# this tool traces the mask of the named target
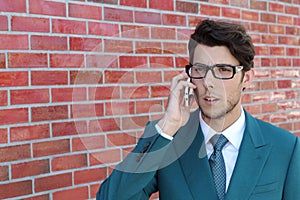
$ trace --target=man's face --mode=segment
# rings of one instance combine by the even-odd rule
[[[240,116],[241,97],[243,88],[249,85],[250,80],[247,71],[244,78],[241,72],[236,73],[233,78],[228,80],[224,80],[218,79],[213,76],[212,71],[208,71],[206,77],[202,79],[192,79],[193,83],[197,86],[196,93],[196,99],[201,111],[204,120],[208,122],[212,119],[224,119],[224,116],[236,119]],[[224,46],[219,46],[209,47],[204,45],[198,44],[195,50],[193,64],[197,63],[201,63],[206,65],[223,64],[229,64],[235,66],[240,65],[239,61],[233,57],[228,48]],[[251,75],[250,79],[253,77]]]

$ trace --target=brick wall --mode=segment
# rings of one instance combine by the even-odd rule
[[[300,0],[170,0],[0,0],[0,176],[0,199],[80,199],[93,199],[99,186],[116,165],[132,148],[141,134],[146,121],[160,117],[166,105],[171,77],[182,71],[187,61],[187,40],[198,21],[205,18],[224,19],[243,23],[249,31],[255,44],[257,55],[255,62],[256,79],[251,88],[246,91],[243,100],[246,109],[255,116],[289,130],[300,137],[300,57]]]

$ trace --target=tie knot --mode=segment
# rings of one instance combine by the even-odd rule
[[[221,151],[222,149],[228,141],[228,140],[222,133],[221,135],[217,135],[213,136],[212,141],[214,142],[212,142],[214,147],[217,151]]]

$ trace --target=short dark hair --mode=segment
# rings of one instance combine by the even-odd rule
[[[231,53],[240,63],[244,67],[243,70],[248,72],[254,66],[253,61],[255,54],[255,52],[251,37],[246,33],[246,29],[242,25],[222,21],[204,20],[198,24],[196,28],[194,33],[192,34],[188,44],[190,64],[193,62],[194,52],[197,44],[201,44],[212,47],[215,46],[225,46],[229,49]]]

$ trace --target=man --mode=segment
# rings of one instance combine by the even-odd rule
[[[160,200],[196,200],[200,199],[209,200],[251,200],[293,200],[300,199],[300,139],[288,132],[253,117],[244,110],[241,105],[242,91],[250,85],[253,78],[253,71],[254,47],[243,26],[230,23],[205,20],[198,25],[189,42],[190,64],[186,66],[186,72],[173,77],[167,110],[162,119],[147,124],[143,135],[136,147],[102,184],[97,195],[97,199],[106,200],[141,200],[148,199],[152,193],[159,191]],[[191,88],[194,92],[194,96],[199,109],[190,113],[191,95],[187,107],[184,103],[184,96],[186,88]],[[186,81],[189,77],[191,81]]]

